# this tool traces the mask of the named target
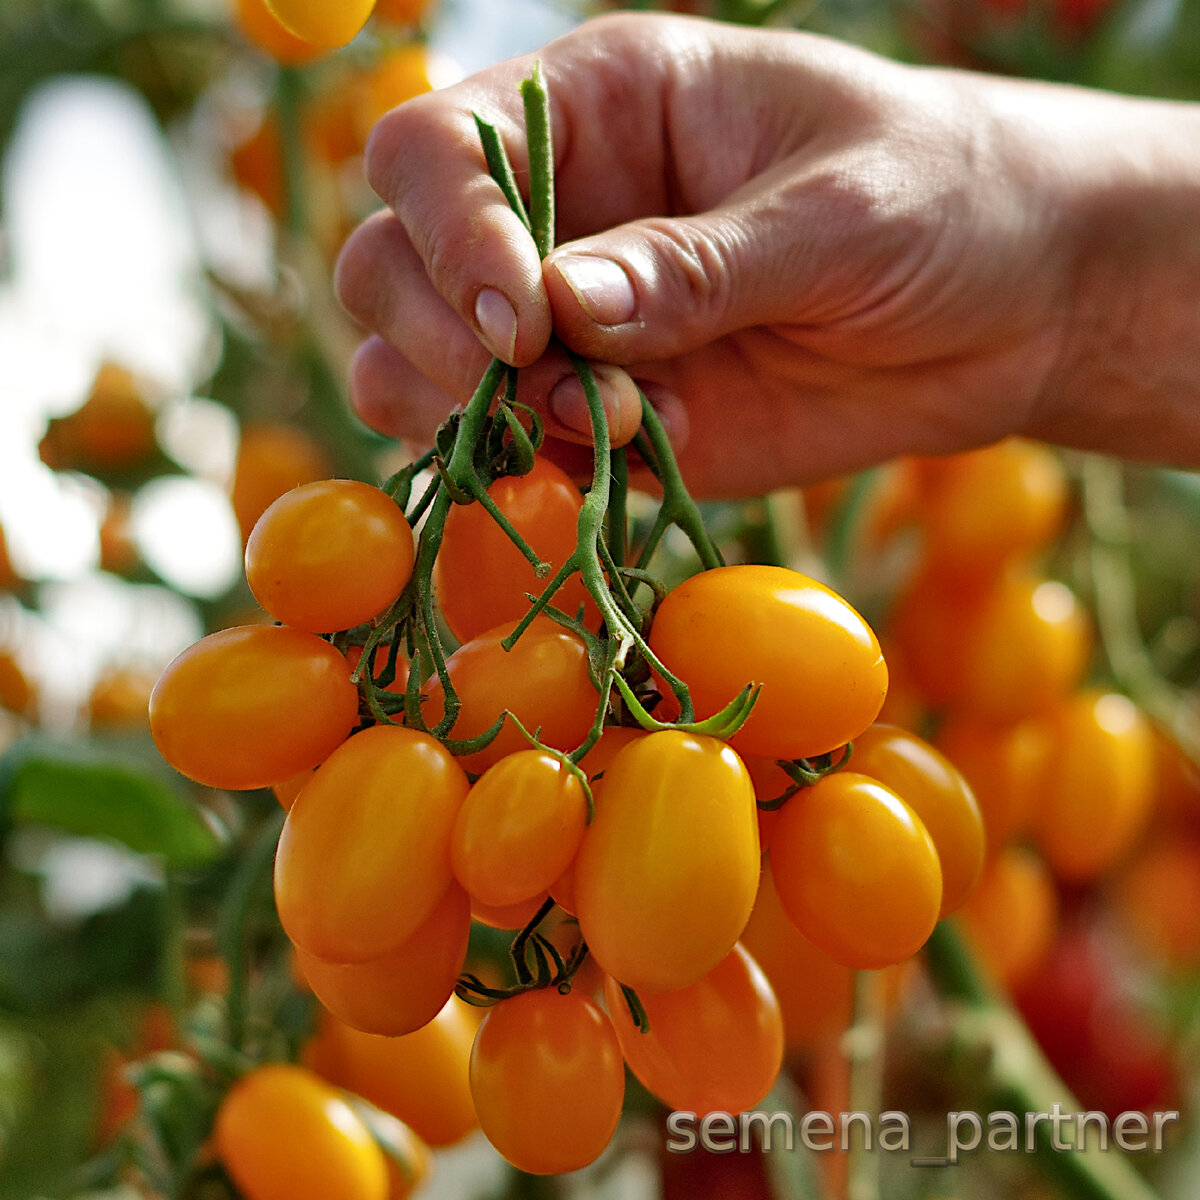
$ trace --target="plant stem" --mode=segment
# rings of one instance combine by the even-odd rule
[[[1026,1026],[984,980],[953,923],[941,921],[925,947],[925,964],[941,997],[961,1008],[954,1022],[955,1035],[980,1052],[988,1067],[983,1083],[989,1110],[1026,1114],[1048,1113],[1055,1103],[1065,1112],[1082,1112],[1082,1108],[1047,1061]],[[1054,1179],[1070,1200],[1158,1200],[1154,1191],[1121,1154],[1080,1146],[1064,1150],[1053,1147],[1047,1120],[1036,1125],[1036,1159],[1043,1172]]]

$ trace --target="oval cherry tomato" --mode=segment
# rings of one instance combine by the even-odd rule
[[[594,1001],[574,990],[564,995],[554,988],[528,991],[502,1001],[489,1010],[476,1036],[470,1063],[471,1090],[481,1127],[496,1150],[517,1168],[531,1174],[555,1174],[579,1169],[595,1160],[610,1142],[620,1117],[624,1094],[624,1070],[620,1045],[609,1020]]]
[[[433,1020],[414,1032],[398,1037],[382,1037],[355,1030],[326,1013],[321,1014],[316,1035],[304,1046],[303,1062],[331,1083],[355,1093],[409,1125],[429,1146],[440,1147],[455,1144],[477,1127],[478,1122],[470,1094],[468,1068],[472,1045],[479,1022],[476,1010],[453,997]]]
[[[639,996],[650,1025],[644,1034],[635,1023],[619,984],[609,976],[605,983],[605,1000],[627,1064],[642,1084],[670,1108],[704,1114],[711,1111],[741,1112],[758,1104],[773,1086],[782,1064],[784,1041],[780,1006],[763,971],[739,943],[703,980],[677,991]]]
[[[1046,711],[1076,687],[1084,674],[1091,651],[1091,627],[1076,597],[1064,584],[1015,570],[982,586],[960,590],[953,581],[929,571],[914,581],[899,602],[893,618],[893,632],[916,683],[929,703],[964,709],[980,717],[1007,722]]]
[[[728,954],[744,927],[757,893],[760,859],[754,792],[748,773],[735,752],[717,739],[675,731],[660,731],[631,742],[614,756],[596,790],[596,812],[576,859],[574,900],[583,935],[600,965],[623,984],[653,992],[679,989],[700,980]]]
[[[1045,863],[1034,852],[1023,846],[1008,846],[989,862],[975,890],[956,914],[969,940],[993,978],[1003,987],[1011,990],[1023,986],[1045,962],[1053,946],[1058,926],[1058,898],[1053,879]]]
[[[294,426],[266,423],[243,428],[238,450],[231,490],[231,501],[244,539],[248,538],[254,524],[272,502],[297,485],[326,478],[330,473],[330,465],[323,449],[308,433]]]
[[[361,1119],[339,1093],[306,1068],[292,1064],[277,1063],[258,1067],[238,1081],[222,1101],[215,1118],[214,1137],[217,1154],[246,1200],[322,1200],[333,1195],[351,1200],[386,1200],[388,1183],[384,1155]]]
[[[1150,813],[1154,795],[1156,749],[1149,723],[1133,703],[1123,695],[1088,690],[1072,697],[1046,718],[1051,746],[1036,788],[1035,833],[1038,845],[1058,878],[1074,881],[1090,880],[1114,865],[1132,846]]]
[[[254,47],[268,57],[285,66],[297,66],[310,62],[320,55],[319,49],[293,35],[267,7],[266,0],[234,0],[233,20],[242,36]]]
[[[998,573],[1008,562],[1033,555],[1054,540],[1064,524],[1068,494],[1066,475],[1058,455],[1044,444],[1011,438],[977,450],[922,463],[921,509],[925,559],[958,576],[977,577]]]
[[[314,994],[330,1012],[347,1024],[363,1032],[393,1037],[413,1032],[437,1016],[450,997],[465,960],[471,921],[470,903],[464,890],[453,882],[430,914],[403,943],[379,958],[345,964],[328,963],[296,947],[298,964]]]
[[[583,743],[595,719],[600,697],[588,674],[586,646],[579,638],[546,617],[537,617],[509,652],[500,643],[515,629],[516,621],[502,625],[464,644],[447,659],[447,669],[462,706],[450,737],[460,741],[483,734],[506,709],[512,711],[531,734],[541,730],[540,741],[567,753]],[[508,721],[487,748],[459,759],[465,769],[480,773],[507,755],[529,748],[529,741]],[[427,687],[427,723],[433,728],[445,712],[441,681],[435,677]]]
[[[390,1113],[386,1113],[358,1097],[350,1097],[351,1106],[367,1126],[383,1152],[388,1176],[387,1200],[407,1200],[429,1177],[432,1167],[432,1158],[429,1147],[411,1128]]]
[[[548,577],[539,580],[530,564],[481,504],[456,505],[449,512],[434,571],[438,602],[448,627],[463,643],[507,621],[518,622],[531,605],[525,594],[538,595],[576,547],[578,515],[584,498],[567,474],[548,460],[537,457],[532,471],[525,475],[501,477],[488,490],[488,494],[530,546],[554,569]],[[597,612],[577,574],[565,583],[551,603],[573,616],[580,605],[587,603],[589,618]]]
[[[807,1049],[824,1037],[840,1032],[849,1026],[853,1014],[854,972],[819,950],[802,935],[784,909],[775,886],[768,857],[764,864],[754,908],[740,940],[766,975],[777,998],[783,1016],[785,1040],[789,1049]]]
[[[978,882],[985,858],[985,836],[982,818],[972,790],[962,774],[938,750],[914,734],[894,726],[875,723],[854,742],[852,765],[855,770],[886,785],[906,802],[928,830],[937,851],[942,877],[942,917],[958,908]]]
[[[331,479],[300,485],[276,499],[255,523],[245,548],[245,571],[248,585],[263,608],[282,623],[317,634],[348,629],[373,619],[397,598],[412,574],[415,555],[413,533],[400,507],[381,489],[355,480]]]
[[[342,0],[335,4],[322,0],[267,0],[268,7],[286,28],[304,41],[321,48],[332,49],[345,45],[354,39],[370,16],[374,6],[374,0]]]
[[[658,608],[648,644],[666,667],[689,686],[698,718],[709,717],[730,702],[749,682],[761,684],[763,688],[748,722],[729,741],[738,752],[780,759],[797,759],[831,752],[854,738],[876,718],[887,691],[887,669],[874,634],[858,613],[832,590],[800,573],[772,566],[740,565],[704,571],[674,588]]]
[[[921,948],[936,924],[941,906],[941,871],[933,841],[920,819],[902,799],[878,781],[854,772],[842,771],[826,776],[789,800],[776,827],[770,854],[774,880],[783,906],[799,930],[820,949],[845,965],[857,968],[878,968],[902,961]]]
[[[988,853],[994,853],[1025,833],[1031,820],[1035,783],[1050,746],[1045,722],[1035,718],[1012,722],[996,722],[964,712],[950,713],[937,732],[936,741],[939,748],[962,773],[974,792],[985,825]]]
[[[280,920],[289,937],[301,948],[328,962],[360,962],[385,955],[405,942],[427,918],[451,882],[450,841],[452,825],[469,786],[464,773],[444,747],[429,735],[397,726],[375,726],[351,738],[321,766],[297,797],[285,820],[275,860],[275,895]]]
[[[474,898],[494,907],[517,904],[547,890],[574,859],[587,823],[587,802],[581,782],[560,760],[544,752],[532,749],[510,754],[488,769],[473,786],[456,818],[451,844],[452,864],[457,879]]]
[[[164,670],[150,696],[149,717],[153,738],[162,756],[183,774],[207,786],[232,789],[264,788],[321,763],[347,738],[358,719],[358,693],[350,682],[347,661],[328,643],[312,634],[287,628],[255,625],[230,628],[207,636],[177,656]]]

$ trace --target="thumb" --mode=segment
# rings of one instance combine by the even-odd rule
[[[543,278],[553,311],[555,329],[563,340],[584,355],[604,361],[627,363],[668,358],[688,352],[736,330],[769,323],[790,323],[833,315],[823,286],[822,271],[826,266],[841,276],[832,242],[847,250],[848,235],[819,196],[761,196],[694,216],[647,218],[559,246],[543,263]]]

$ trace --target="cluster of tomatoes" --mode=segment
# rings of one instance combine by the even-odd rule
[[[323,1035],[402,1044],[461,1016],[454,992],[491,1006],[473,1039],[469,1073],[471,1115],[505,1157],[529,1173],[567,1172],[595,1159],[613,1137],[623,1106],[625,1065],[666,1105],[696,1111],[740,1111],[762,1100],[779,1072],[785,1046],[812,1033],[813,1017],[801,1015],[794,1030],[770,978],[778,959],[784,992],[795,972],[794,941],[841,973],[902,963],[918,951],[940,917],[964,902],[984,865],[984,827],[969,786],[939,750],[903,728],[875,723],[887,691],[888,673],[877,639],[860,615],[827,586],[785,567],[740,565],[703,570],[657,599],[647,620],[643,669],[630,665],[642,714],[597,690],[595,601],[575,578],[555,595],[556,617],[542,613],[517,631],[541,583],[527,559],[480,502],[450,508],[431,574],[441,620],[459,644],[435,673],[411,671],[404,636],[379,637],[417,582],[413,528],[387,491],[347,479],[301,484],[265,510],[246,541],[246,580],[275,623],[220,630],[185,651],[163,672],[151,700],[151,729],[165,758],[196,781],[224,789],[273,787],[288,811],[275,858],[276,907],[303,976],[328,1013]],[[560,469],[538,456],[527,473],[495,479],[487,495],[503,517],[553,569],[573,553],[583,495]],[[472,919],[515,931],[516,982],[462,975]],[[731,732],[713,723],[750,684],[759,689],[749,715]],[[268,1195],[238,1176],[237,1149],[224,1149],[229,1168],[254,1200]],[[432,736],[450,709],[458,714],[446,738]],[[686,683],[689,721],[671,679]]]

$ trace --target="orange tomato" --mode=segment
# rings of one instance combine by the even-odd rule
[[[258,519],[274,500],[300,484],[327,478],[331,469],[326,454],[310,435],[295,426],[274,423],[246,426],[242,431],[231,489],[231,500],[243,538],[247,538]]]
[[[435,562],[434,579],[439,605],[449,628],[464,643],[505,622],[517,622],[531,606],[526,594],[538,595],[557,569],[575,551],[577,518],[584,498],[564,471],[546,459],[536,458],[533,470],[525,476],[506,476],[495,481],[487,492],[522,537],[552,568],[551,575],[539,580],[530,564],[481,504],[454,505],[448,514],[442,544]],[[591,618],[597,613],[577,574],[556,595],[552,604],[571,615],[585,602]]]
[[[964,712],[953,712],[938,730],[935,740],[940,750],[962,773],[974,792],[985,827],[988,853],[994,853],[1027,831],[1032,815],[1035,782],[1049,748],[1047,729],[1036,717],[1010,723],[996,722]]]
[[[93,685],[88,697],[87,712],[89,723],[93,730],[105,730],[114,732],[146,730],[149,718],[149,701],[157,676],[151,672],[133,667],[112,667],[101,673]]]
[[[574,990],[565,994],[551,988],[523,992],[490,1008],[476,1036],[470,1063],[471,1092],[483,1131],[498,1152],[520,1170],[533,1174],[556,1174],[579,1169],[595,1160],[609,1143],[619,1121],[624,1095],[624,1073],[620,1044],[609,1020],[593,1000]]]
[[[320,56],[320,49],[296,36],[281,23],[268,7],[265,0],[233,0],[232,18],[238,31],[256,50],[284,66],[301,66]]]
[[[344,658],[328,643],[311,634],[282,627],[255,625],[231,628],[207,636],[177,656],[163,671],[149,698],[149,724],[156,744],[165,759],[180,772],[210,787],[241,789],[266,787],[322,762],[346,739],[358,718],[358,696]]]
[[[920,506],[926,560],[955,575],[980,577],[1000,572],[1006,564],[1036,553],[1056,538],[1065,523],[1068,494],[1066,475],[1058,455],[1046,445],[1013,437],[980,449],[940,460],[926,460],[921,463],[923,478]]]
[[[412,1033],[436,1017],[450,997],[465,960],[470,929],[471,912],[468,897],[456,883],[452,883],[429,915],[404,942],[380,957],[347,964],[326,963],[297,947],[298,964],[313,993],[334,1016],[356,1029],[373,1034],[396,1036]]]
[[[905,960],[922,947],[938,920],[942,896],[941,870],[933,841],[920,819],[902,799],[878,781],[849,770],[827,775],[789,800],[776,827],[770,854],[774,881],[783,906],[799,930],[814,944],[837,961],[854,968],[878,968]]]
[[[784,1037],[780,1006],[764,973],[742,945],[738,945],[702,980],[676,991],[639,997],[650,1025],[645,1033],[637,1027],[618,983],[609,976],[605,982],[605,1001],[626,1061],[642,1085],[672,1109],[704,1114],[711,1111],[737,1113],[755,1106],[773,1086],[782,1064]]]
[[[415,557],[414,534],[398,504],[379,488],[353,480],[335,479],[302,484],[276,499],[255,523],[245,546],[245,568],[248,585],[263,608],[282,623],[317,634],[348,629],[373,619],[397,598],[411,576]]]
[[[764,972],[780,1004],[787,1048],[795,1050],[808,1049],[822,1038],[849,1027],[853,1011],[854,977],[852,969],[836,961],[818,949],[802,935],[784,909],[775,886],[768,857],[764,864],[755,906],[740,940]]]
[[[1021,987],[1034,976],[1048,957],[1057,933],[1059,904],[1054,882],[1044,862],[1027,847],[1008,846],[988,863],[977,887],[957,914],[968,939],[992,977],[1003,987],[1010,990]]]
[[[281,24],[301,40],[322,49],[334,49],[347,44],[354,39],[368,19],[374,6],[374,0],[344,0],[334,5],[325,0],[266,0],[268,7]]]
[[[749,918],[758,883],[760,856],[753,785],[736,752],[714,738],[663,730],[634,741],[617,753],[596,789],[596,812],[574,864],[575,905],[583,935],[601,967],[624,984],[651,992],[674,990],[699,981],[730,951]]]
[[[544,752],[531,749],[510,754],[488,769],[472,787],[456,819],[451,842],[452,865],[457,879],[475,899],[492,906],[514,905],[546,891],[574,859],[587,823],[587,801],[580,781],[556,758]]]
[[[1057,877],[1076,882],[1091,880],[1114,865],[1133,845],[1151,813],[1155,781],[1155,747],[1149,723],[1132,702],[1122,695],[1091,690],[1074,695],[1046,718],[1051,747],[1037,784],[1035,807],[1035,836],[1038,845]]]
[[[333,1195],[349,1200],[386,1200],[388,1183],[384,1155],[363,1122],[340,1094],[303,1066],[275,1062],[252,1070],[235,1084],[219,1106],[214,1127],[214,1142],[218,1156],[246,1200],[322,1200]]]
[[[855,770],[886,785],[907,803],[929,832],[937,851],[942,875],[942,917],[958,908],[970,893],[979,879],[985,856],[985,835],[982,817],[969,784],[951,762],[930,744],[908,731],[889,725],[875,723],[854,742],[852,764]]]
[[[473,1040],[478,1026],[477,1011],[453,997],[433,1020],[413,1033],[391,1038],[358,1032],[326,1013],[321,1014],[316,1035],[304,1046],[303,1061],[328,1081],[355,1093],[409,1125],[431,1147],[454,1145],[479,1125],[470,1094],[468,1067]]]
[[[294,943],[327,962],[361,962],[388,954],[410,938],[431,913],[451,882],[450,837],[455,818],[469,787],[465,775],[445,748],[429,735],[398,726],[374,726],[353,737],[329,757],[297,797],[284,822],[275,862],[275,893],[280,922]]]
[[[698,717],[712,716],[751,682],[763,685],[750,719],[729,741],[740,753],[780,759],[813,757],[835,750],[858,735],[876,718],[887,690],[887,669],[874,634],[858,613],[831,589],[797,572],[778,567],[742,565],[703,571],[673,589],[657,609],[649,637],[650,647],[668,669],[688,684]]]
[[[543,743],[568,753],[584,742],[601,700],[589,676],[586,649],[583,641],[548,618],[538,616],[509,652],[500,643],[515,629],[516,621],[501,625],[464,644],[447,659],[447,669],[462,706],[450,736],[461,741],[483,734],[506,709],[512,711],[530,733],[537,733]],[[512,752],[529,748],[529,741],[508,721],[487,748],[459,759],[467,770],[480,773]],[[427,687],[426,721],[432,729],[444,714],[444,699],[440,679],[434,678]]]

